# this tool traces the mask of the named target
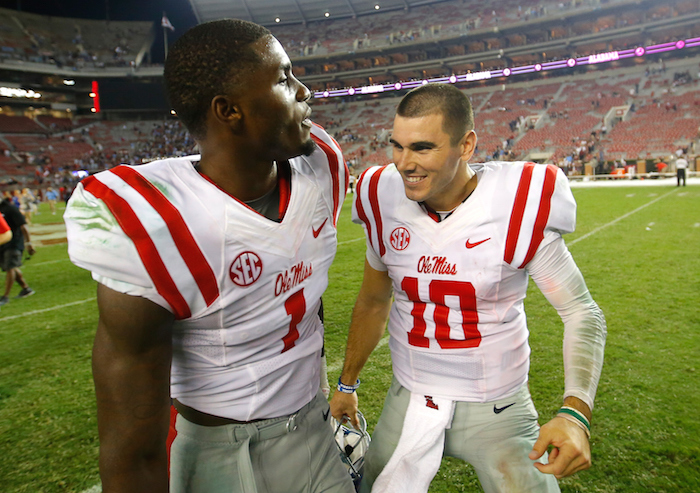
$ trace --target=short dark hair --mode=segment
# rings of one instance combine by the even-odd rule
[[[398,116],[410,118],[420,117],[435,114],[443,114],[443,129],[450,137],[451,146],[455,146],[466,133],[474,128],[474,120],[472,106],[467,95],[452,85],[435,83],[428,83],[412,90],[405,95],[399,104],[396,112]]]
[[[270,31],[264,27],[251,22],[235,19],[222,19],[201,24],[184,33],[173,45],[165,62],[164,75],[166,92],[172,108],[195,139],[202,139],[206,134],[206,116],[212,99],[216,96],[236,89],[244,77],[261,60],[250,45],[266,36],[271,36]]]

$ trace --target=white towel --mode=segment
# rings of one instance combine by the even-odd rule
[[[455,405],[454,401],[444,398],[427,396],[412,393],[406,414],[400,438],[397,447],[381,473],[373,484],[372,493],[425,493],[439,468],[444,450],[445,430],[450,427]]]

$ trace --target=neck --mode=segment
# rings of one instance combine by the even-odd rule
[[[245,202],[260,198],[273,189],[277,181],[277,167],[275,161],[261,161],[251,160],[249,156],[239,153],[233,152],[229,149],[207,152],[202,148],[201,160],[199,166],[199,172],[207,176],[223,190],[235,198]]]

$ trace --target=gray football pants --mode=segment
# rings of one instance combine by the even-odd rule
[[[319,390],[316,397],[299,412],[297,418],[290,423],[287,417],[270,419],[248,424],[207,427],[193,424],[178,414],[175,425],[177,432],[170,451],[170,493],[356,493],[350,475],[340,459],[339,452],[333,437],[333,431],[328,421],[329,405]]]
[[[473,466],[485,493],[516,493],[520,492],[555,493],[560,491],[556,478],[552,475],[539,472],[528,455],[539,435],[538,417],[526,383],[512,397],[487,403],[457,402],[451,426],[446,432],[444,455],[462,459]],[[402,431],[405,414],[410,400],[410,393],[393,377],[381,416],[375,428],[365,462],[361,493],[370,493],[373,482],[380,474],[396,448]],[[538,462],[547,463],[547,453]]]

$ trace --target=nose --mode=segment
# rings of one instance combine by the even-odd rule
[[[297,93],[297,97],[298,101],[303,102],[307,101],[311,98],[311,93],[307,87],[297,79],[297,84],[298,82],[299,86]]]
[[[398,150],[394,148],[392,155],[394,163],[398,171],[403,171],[407,168],[408,158],[408,151],[405,149]]]

